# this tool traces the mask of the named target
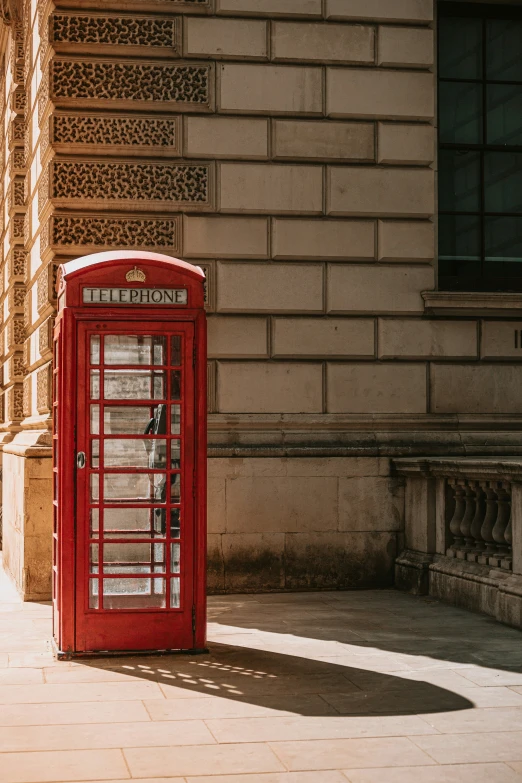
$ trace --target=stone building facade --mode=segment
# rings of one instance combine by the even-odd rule
[[[404,478],[397,474],[391,460],[403,456],[522,455],[522,332],[520,293],[442,291],[437,281],[435,0],[0,0],[2,61],[2,367],[3,546],[6,567],[27,600],[49,595],[51,508],[50,394],[56,266],[86,253],[123,247],[164,252],[201,266],[206,271],[209,324],[209,582],[213,592],[384,586],[393,584],[395,559],[404,545]]]

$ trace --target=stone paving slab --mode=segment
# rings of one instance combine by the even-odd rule
[[[390,590],[211,597],[209,604],[209,656],[158,656],[55,662],[51,652],[51,605],[23,603],[0,571],[0,783],[105,783],[130,780],[144,783],[428,783],[522,783],[522,633],[496,623],[489,618],[449,607],[427,598],[417,598]]]

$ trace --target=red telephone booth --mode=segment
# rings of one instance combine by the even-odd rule
[[[204,307],[204,273],[197,267],[160,254],[119,251],[89,255],[61,266],[54,346],[54,551],[53,574],[54,633],[58,658],[112,652],[177,650],[200,651],[205,647],[206,619],[206,325]]]

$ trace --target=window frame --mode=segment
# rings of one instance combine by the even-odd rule
[[[488,273],[486,268],[485,225],[485,218],[522,217],[522,212],[487,212],[485,206],[485,153],[510,152],[522,155],[522,145],[494,144],[487,144],[487,86],[493,84],[520,86],[522,93],[522,80],[487,79],[487,46],[486,25],[488,19],[522,20],[522,7],[503,4],[493,5],[489,3],[463,2],[449,2],[445,0],[439,0],[437,20],[437,53],[440,46],[440,20],[450,18],[477,18],[482,20],[482,67],[481,78],[441,77],[437,68],[437,141],[438,157],[443,150],[455,151],[462,150],[478,153],[480,157],[479,182],[479,198],[480,208],[479,212],[441,210],[438,206],[439,226],[440,235],[440,216],[474,216],[480,219],[480,261],[477,265],[478,275],[474,276],[471,286],[469,277],[462,279],[458,272],[453,275],[441,275],[440,248],[439,243],[439,261],[438,286],[440,290],[448,291],[501,292],[522,292],[522,262],[497,262],[501,264],[513,263],[518,271],[518,275],[508,276]],[[482,88],[482,143],[442,142],[440,137],[441,121],[440,100],[441,86],[445,83],[458,83],[479,84]],[[437,197],[440,205],[440,189]]]

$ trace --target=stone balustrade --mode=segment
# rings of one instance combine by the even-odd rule
[[[446,551],[447,556],[511,571],[512,565],[511,481],[486,481],[449,478],[447,482],[447,494],[445,507],[446,517],[450,514],[448,536],[450,543]]]
[[[396,562],[396,587],[420,594],[429,594],[463,607],[486,612],[509,624],[522,628],[522,459],[426,458],[393,460],[394,471],[405,479],[405,548]]]

